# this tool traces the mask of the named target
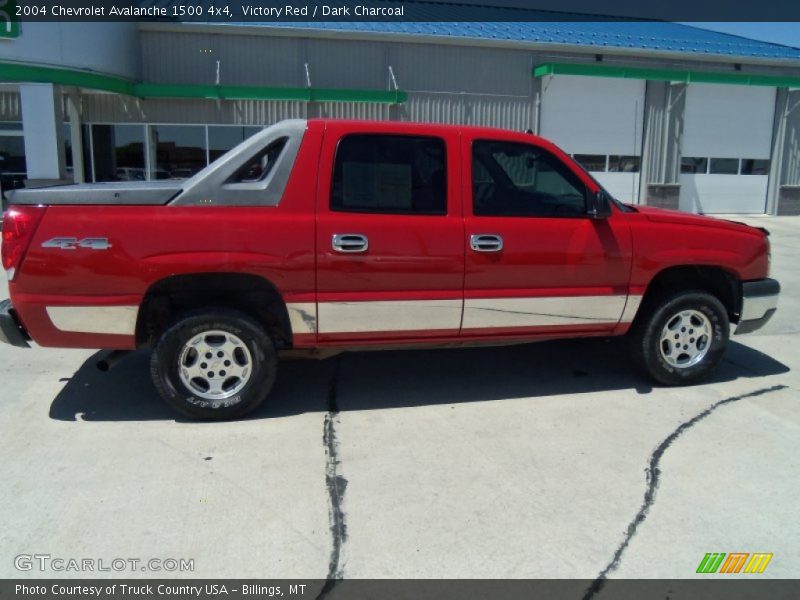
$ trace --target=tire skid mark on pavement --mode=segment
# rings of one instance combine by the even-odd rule
[[[341,367],[341,357],[336,357],[328,387],[327,402],[327,412],[324,419],[323,438],[323,444],[326,456],[326,472],[325,477],[329,500],[329,511],[330,529],[332,537],[332,545],[328,570],[326,581],[317,598],[319,600],[326,597],[343,577],[342,550],[347,538],[346,520],[343,505],[344,497],[348,481],[340,474],[339,444],[336,433],[336,426],[339,422],[338,389]]]
[[[603,569],[584,593],[583,600],[590,600],[602,590],[609,574],[618,568],[623,554],[635,534],[638,527],[645,520],[654,501],[659,484],[661,475],[660,464],[661,458],[672,443],[686,431],[710,415],[719,407],[742,400],[752,398],[789,388],[787,385],[779,384],[744,394],[727,398],[716,402],[700,413],[680,425],[658,445],[651,455],[646,473],[647,477],[647,486],[641,507],[627,528],[625,538],[618,547],[608,565]]]

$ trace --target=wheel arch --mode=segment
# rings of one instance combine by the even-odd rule
[[[136,347],[141,348],[152,346],[161,334],[180,314],[210,306],[222,306],[238,310],[252,317],[271,335],[277,349],[292,348],[292,331],[286,304],[276,286],[264,277],[251,274],[223,272],[199,272],[195,273],[173,275],[154,282],[148,289],[139,308],[136,327]]]
[[[647,314],[646,308],[665,294],[685,290],[699,289],[707,292],[716,297],[723,305],[727,311],[730,322],[734,323],[738,322],[742,305],[742,289],[741,282],[737,275],[720,266],[712,265],[676,265],[662,269],[648,283],[635,319],[634,323]]]

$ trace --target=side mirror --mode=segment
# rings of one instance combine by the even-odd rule
[[[612,212],[610,201],[605,191],[599,190],[598,192],[589,195],[587,214],[591,219],[605,219],[611,216]]]

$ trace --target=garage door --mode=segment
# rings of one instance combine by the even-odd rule
[[[765,213],[775,98],[775,88],[709,84],[691,84],[687,90],[682,150],[680,206],[682,210],[711,214],[718,213]]]
[[[626,202],[637,202],[642,138],[642,115],[645,91],[645,81],[576,76],[563,76],[557,75],[542,79],[541,134],[553,141],[583,164],[612,195]]]

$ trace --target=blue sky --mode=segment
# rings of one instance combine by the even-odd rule
[[[741,23],[731,22],[705,23],[685,23],[685,24],[742,36],[754,39],[777,43],[800,48],[800,23],[795,22],[775,23],[761,23],[753,22]]]

